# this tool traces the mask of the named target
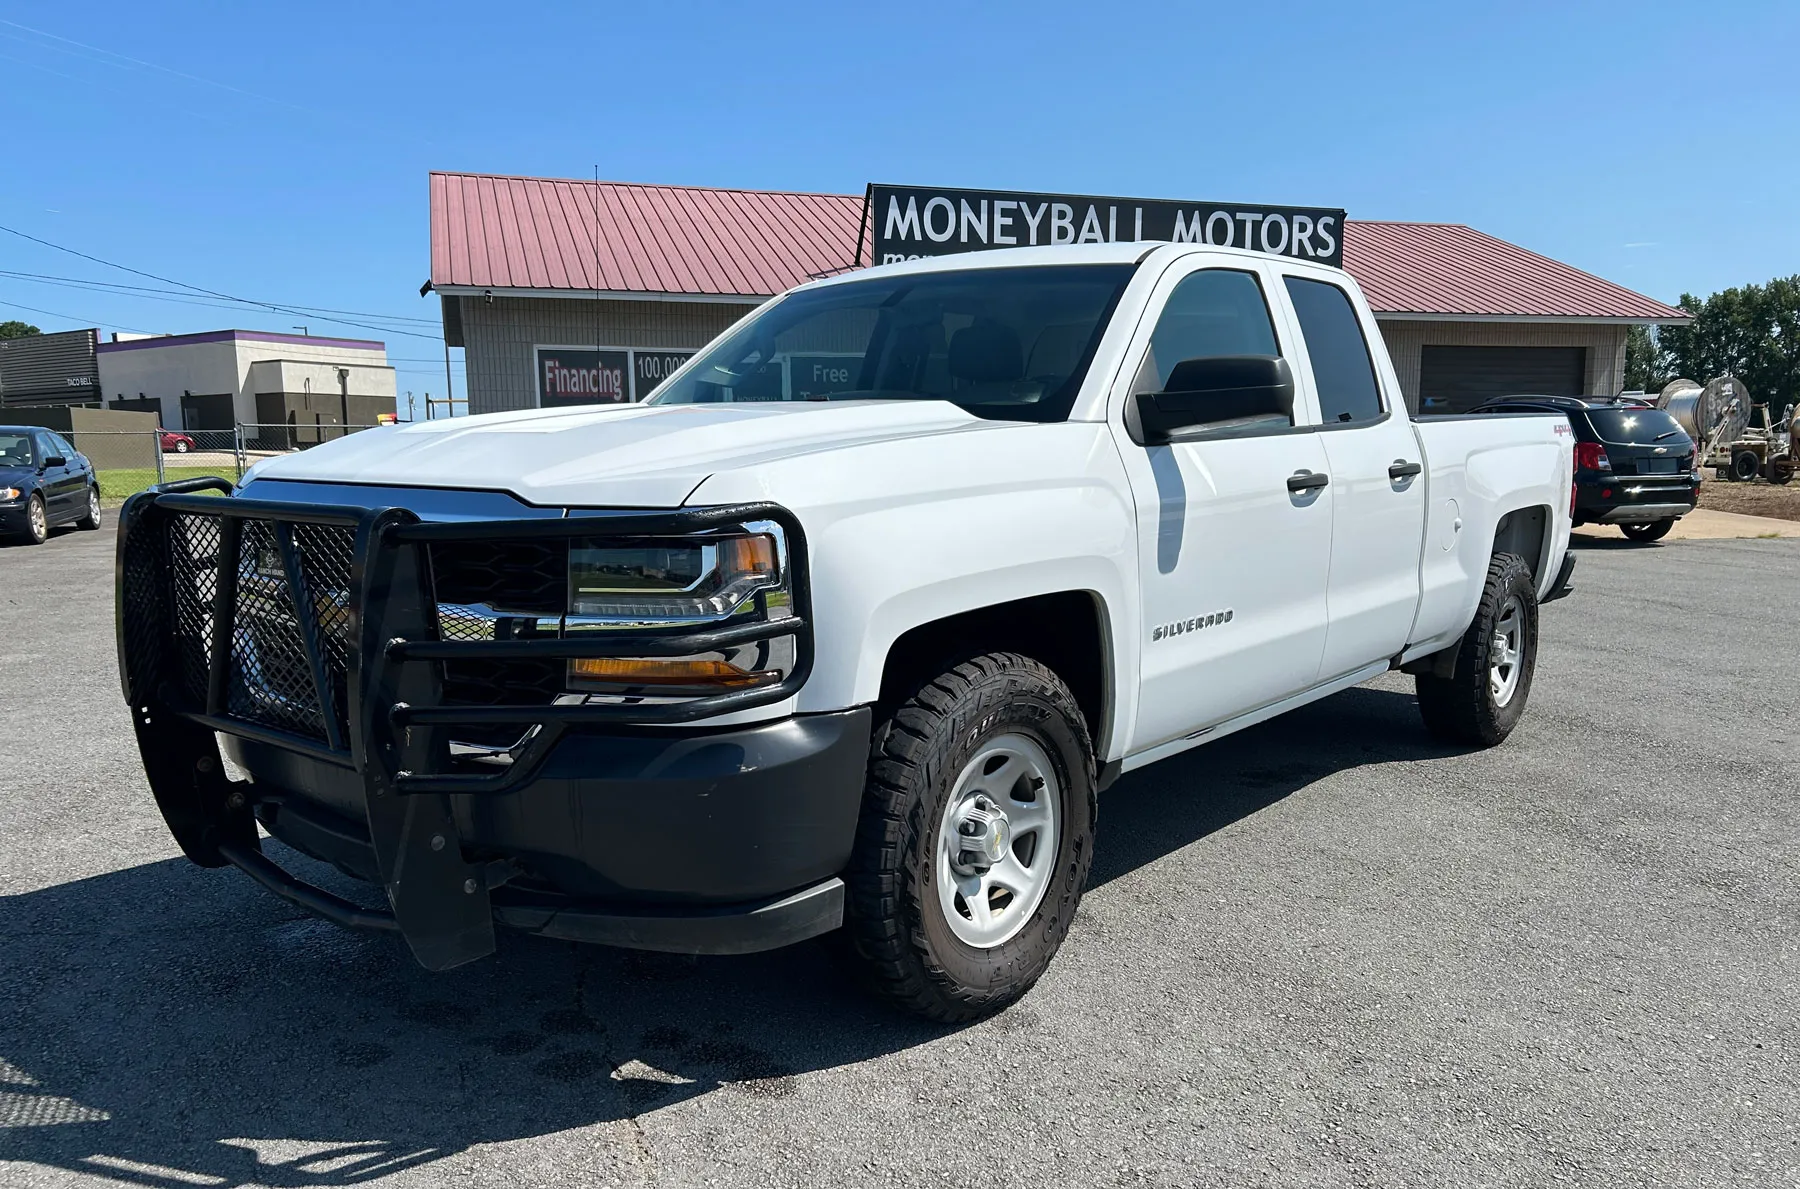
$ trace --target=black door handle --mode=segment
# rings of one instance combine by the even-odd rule
[[[1403,459],[1398,459],[1387,469],[1391,480],[1397,480],[1414,477],[1422,473],[1422,464],[1415,462],[1408,462]]]
[[[1329,476],[1325,474],[1306,470],[1300,470],[1286,480],[1288,490],[1292,493],[1296,493],[1325,488],[1329,483]]]

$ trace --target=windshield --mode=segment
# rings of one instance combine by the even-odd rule
[[[1059,422],[1067,417],[1105,324],[1136,265],[1109,264],[961,270],[846,282],[791,294],[759,312],[649,399],[651,404],[849,400],[948,400],[983,418]]]
[[[33,453],[30,436],[25,434],[14,432],[0,431],[0,467],[20,467],[33,465]]]
[[[1606,443],[1622,445],[1655,443],[1670,444],[1679,438],[1686,442],[1686,434],[1672,416],[1661,409],[1621,408],[1589,408],[1588,416],[1599,438]]]

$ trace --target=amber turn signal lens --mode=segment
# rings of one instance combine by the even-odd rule
[[[624,658],[582,658],[569,661],[569,677],[585,682],[632,686],[710,686],[722,688],[743,688],[769,684],[780,679],[780,672],[745,670],[721,660]]]
[[[773,538],[765,535],[728,538],[719,543],[719,569],[732,576],[759,574],[772,576],[778,571]]]

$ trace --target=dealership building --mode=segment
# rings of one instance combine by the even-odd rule
[[[873,253],[865,196],[608,183],[435,172],[430,175],[430,290],[440,295],[446,342],[464,348],[469,412],[642,399],[682,361],[757,304],[794,285],[868,263]],[[1628,327],[1685,323],[1685,312],[1521,247],[1458,224],[1344,220],[1341,226],[1342,266],[1357,279],[1376,314],[1407,401],[1418,412],[1457,412],[1504,394],[1613,395],[1622,389]],[[1115,218],[1096,232],[1108,240],[1140,238]]]

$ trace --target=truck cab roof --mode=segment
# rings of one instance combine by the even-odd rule
[[[1284,266],[1303,266],[1342,274],[1342,270],[1319,262],[1244,249],[1203,244],[1143,241],[1012,247],[929,256],[849,271],[820,279],[798,288],[802,290],[859,280],[912,274],[976,269],[1028,267],[1077,264],[1142,263],[1157,255],[1166,261],[1198,253],[1216,254],[1222,261],[1247,262],[1277,261]]]

